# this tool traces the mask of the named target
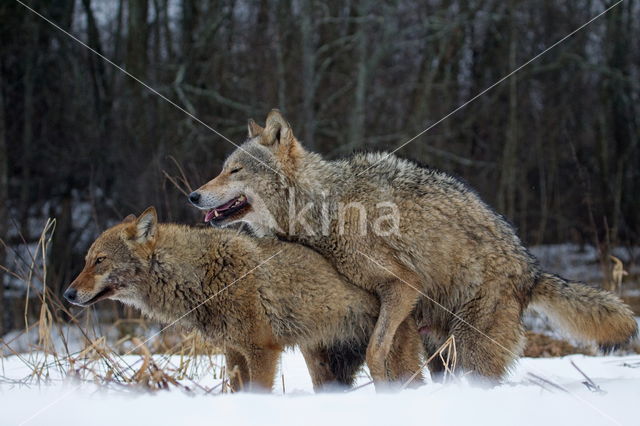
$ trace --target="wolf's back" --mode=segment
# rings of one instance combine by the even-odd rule
[[[531,306],[534,310],[545,313],[552,321],[575,337],[587,341],[595,341],[602,349],[607,350],[614,348],[631,340],[638,333],[638,325],[630,308],[625,304],[614,294],[606,291],[593,288],[578,282],[571,282],[553,274],[543,273],[533,290]]]

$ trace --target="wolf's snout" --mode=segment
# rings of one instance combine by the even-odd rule
[[[63,295],[64,297],[68,302],[75,303],[77,299],[77,290],[74,288],[68,288],[64,293]]]
[[[190,202],[195,205],[196,204],[198,204],[201,198],[201,194],[199,192],[195,191],[191,193],[190,192],[189,198]]]

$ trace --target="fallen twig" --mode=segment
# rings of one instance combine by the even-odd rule
[[[607,393],[589,377],[575,364],[573,360],[570,360],[571,364],[586,380],[587,381],[582,382],[590,391],[603,394]]]
[[[548,390],[547,388],[541,385],[541,383],[546,384],[565,393],[569,394],[570,392],[568,390],[561,386],[549,380],[539,376],[533,373],[529,372],[528,375],[534,379],[536,380],[533,382],[539,385],[545,389]]]

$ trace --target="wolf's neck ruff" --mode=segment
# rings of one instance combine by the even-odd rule
[[[244,273],[255,266],[251,259],[245,259],[240,263],[227,252],[228,244],[233,244],[232,239],[237,238],[235,231],[189,228],[180,225],[158,224],[158,241],[154,249],[148,277],[141,276],[138,284],[142,290],[140,300],[123,298],[119,300],[140,309],[146,314],[161,321],[170,322],[180,318],[185,313],[197,307],[195,311],[182,320],[186,323],[193,323],[194,319],[202,315],[215,315],[216,305],[226,298],[222,290]],[[206,303],[215,294],[219,294],[214,302]],[[210,253],[215,253],[214,261],[210,257]]]

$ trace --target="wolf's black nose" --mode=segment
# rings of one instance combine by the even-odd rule
[[[198,203],[201,197],[200,193],[196,191],[194,191],[189,195],[189,199],[191,203],[196,204]]]
[[[73,288],[68,288],[64,293],[64,295],[63,295],[66,300],[70,302],[75,302],[77,295],[77,290]]]

